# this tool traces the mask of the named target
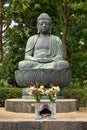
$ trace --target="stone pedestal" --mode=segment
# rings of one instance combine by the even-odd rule
[[[62,70],[54,69],[31,69],[27,71],[16,70],[15,73],[15,78],[18,85],[23,88],[23,87],[27,87],[31,85],[35,85],[36,81],[37,82],[41,85],[45,85],[44,86],[49,88],[50,86],[50,84],[52,84],[56,86],[64,87],[68,86],[71,80],[71,70],[68,68]]]
[[[44,119],[52,119],[52,120],[56,119],[56,103],[52,103],[46,102],[47,103],[43,102],[45,103],[37,103],[35,106],[35,118],[36,120],[41,119],[39,120]]]
[[[27,113],[35,113],[35,105],[36,101],[32,99],[33,100],[29,99],[7,99],[5,102],[5,110],[8,111],[18,112]],[[59,113],[71,112],[79,110],[79,106],[78,101],[77,99],[57,99],[56,102],[56,112]],[[41,100],[41,103],[50,103],[50,101],[48,100]]]

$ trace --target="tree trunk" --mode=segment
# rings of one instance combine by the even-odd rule
[[[64,20],[63,27],[63,33],[62,40],[64,52],[64,58],[66,61],[67,57],[67,50],[66,41],[67,29],[67,20]]]
[[[1,62],[3,58],[3,54],[2,43],[2,12],[0,15],[0,60]],[[2,7],[2,0],[0,0],[0,4]]]

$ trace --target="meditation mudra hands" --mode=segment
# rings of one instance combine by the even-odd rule
[[[53,61],[53,59],[44,58],[42,59],[43,58],[38,58],[38,62],[41,63],[48,63]]]
[[[48,63],[54,61],[54,59],[50,58],[51,59],[45,58],[39,58],[29,57],[29,59],[27,58],[24,60],[34,61],[35,62],[44,63]]]

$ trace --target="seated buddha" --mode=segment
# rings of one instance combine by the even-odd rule
[[[25,59],[22,61],[20,61],[18,66],[19,70],[28,71],[30,69],[57,69],[59,70],[69,68],[69,63],[67,61],[63,60],[63,48],[61,40],[58,36],[51,35],[52,22],[51,18],[48,14],[44,13],[42,13],[37,19],[37,27],[38,33],[36,35],[32,36],[28,39],[25,51]]]

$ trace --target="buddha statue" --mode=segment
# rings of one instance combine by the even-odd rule
[[[51,35],[52,22],[51,18],[48,14],[44,13],[42,13],[37,19],[37,34],[33,36],[32,36],[28,39],[25,51],[25,58],[24,60],[19,62],[18,66],[19,70],[20,71],[16,72],[16,80],[21,87],[20,79],[21,81],[25,79],[25,81],[24,85],[32,83],[32,84],[36,82],[41,82],[41,84],[47,83],[48,84],[50,84],[53,79],[51,75],[52,80],[50,79],[51,81],[48,80],[49,77],[52,73],[52,69],[53,71],[55,70],[59,73],[60,73],[61,70],[61,74],[56,74],[58,75],[55,74],[55,79],[56,77],[58,81],[58,76],[61,77],[60,75],[63,74],[62,71],[65,70],[65,71],[69,69],[69,63],[63,59],[63,48],[61,40],[58,36]],[[70,76],[70,70],[68,76],[69,78]],[[46,77],[46,81],[44,81],[44,80]],[[68,83],[69,81],[70,77],[69,79],[68,77]],[[48,75],[47,77],[47,73],[49,73]],[[45,73],[45,74],[42,73],[46,72]],[[24,76],[24,77],[21,76],[25,75]],[[39,79],[36,78],[40,77],[39,78]],[[33,79],[35,80],[33,81],[32,81]],[[55,84],[54,81],[53,84]],[[23,74],[18,74],[21,73]],[[37,74],[38,72],[38,76]],[[35,79],[33,78],[35,77]],[[60,82],[59,84],[61,84]],[[27,81],[28,80],[30,81]],[[57,85],[57,82],[56,83]]]
[[[29,38],[26,46],[25,53],[25,59],[24,61],[20,61],[19,64],[19,70],[23,70],[36,69],[40,68],[43,69],[53,69],[51,68],[60,69],[58,70],[68,68],[69,66],[68,62],[63,60],[63,50],[62,43],[59,37],[57,36],[51,35],[52,21],[49,15],[45,13],[43,13],[38,17],[37,22],[37,24],[38,34],[33,36]]]

